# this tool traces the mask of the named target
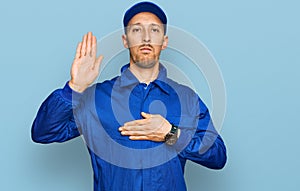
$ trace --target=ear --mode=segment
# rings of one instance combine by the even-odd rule
[[[122,37],[123,44],[125,48],[129,48],[128,41],[126,34],[123,34]]]
[[[162,46],[162,50],[166,49],[168,45],[168,36],[164,36],[164,38]]]

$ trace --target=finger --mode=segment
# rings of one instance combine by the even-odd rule
[[[78,43],[76,51],[75,59],[77,59],[81,57],[81,51],[82,43],[80,43],[82,42]]]
[[[133,126],[142,125],[146,124],[147,121],[144,119],[138,119],[140,120],[129,121],[131,122],[126,122],[124,125],[124,127],[128,127]]]
[[[146,119],[153,117],[151,116],[153,115],[148,113],[142,112],[141,111],[141,115]]]
[[[97,40],[95,36],[92,36],[92,41],[91,50],[92,48],[91,52],[91,56],[96,56],[97,52]]]
[[[148,134],[147,132],[143,131],[122,131],[121,133],[122,135],[131,136],[144,136]]]
[[[151,139],[147,136],[129,136],[129,139],[132,140],[149,140]]]
[[[91,56],[91,51],[92,47],[91,49],[92,44],[91,46],[92,42],[92,33],[90,32],[88,32],[87,39],[87,53],[86,54]]]
[[[87,39],[87,35],[84,35],[83,37],[81,51],[81,56],[85,56],[86,54],[86,47]]]
[[[120,131],[144,131],[146,129],[144,125],[131,125],[129,126],[124,126],[120,128]]]

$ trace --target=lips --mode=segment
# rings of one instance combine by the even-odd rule
[[[143,53],[150,53],[152,50],[152,48],[148,46],[144,46],[140,48],[140,51]]]

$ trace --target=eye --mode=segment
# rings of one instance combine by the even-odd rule
[[[157,33],[161,32],[160,31],[160,29],[155,27],[153,29],[152,27],[152,32]]]
[[[142,31],[141,30],[141,28],[139,27],[133,27],[131,31],[135,33]]]

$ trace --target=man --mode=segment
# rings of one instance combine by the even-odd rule
[[[96,57],[97,48],[95,36],[90,32],[84,36],[82,41],[78,45],[75,58],[71,70],[71,80],[67,82],[64,88],[54,91],[44,102],[39,110],[32,127],[32,139],[36,142],[42,143],[63,142],[82,135],[86,142],[91,158],[94,174],[94,190],[155,191],[182,191],[186,189],[183,173],[186,160],[190,160],[212,169],[222,169],[226,162],[226,151],[224,143],[214,127],[207,108],[198,96],[189,88],[179,84],[167,77],[166,70],[159,60],[160,52],[168,47],[168,38],[166,34],[167,26],[167,17],[161,8],[151,2],[141,2],[131,7],[125,14],[123,20],[125,33],[122,37],[124,47],[130,50],[130,63],[122,67],[120,76],[104,82],[91,85],[99,74],[99,69],[103,56]]]

